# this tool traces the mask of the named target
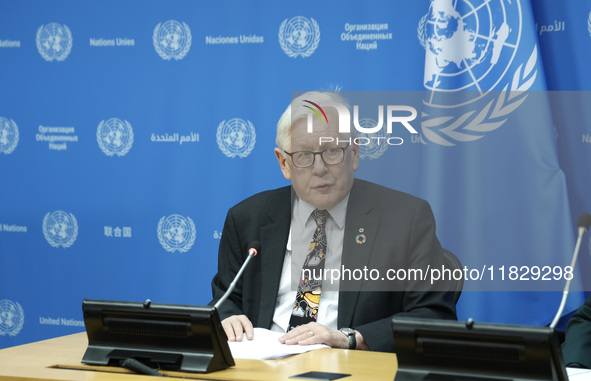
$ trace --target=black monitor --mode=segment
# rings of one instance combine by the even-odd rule
[[[554,330],[548,327],[479,323],[475,323],[470,319],[466,322],[442,320],[394,317],[392,322],[395,350],[398,361],[398,369],[395,380],[463,380],[551,380],[568,381],[560,346]]]
[[[153,368],[205,373],[225,369],[235,364],[228,345],[226,335],[221,325],[216,307],[163,304],[157,304],[149,302],[133,302],[94,300],[85,299],[83,303],[83,313],[89,344],[81,362],[91,365],[110,365],[119,366],[121,362],[131,357]]]

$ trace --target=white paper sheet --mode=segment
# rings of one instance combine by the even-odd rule
[[[591,380],[591,370],[587,369],[574,368],[570,368],[566,368],[568,374],[569,380],[572,381],[587,381]]]
[[[229,342],[229,346],[233,357],[239,359],[276,359],[295,354],[298,354],[317,349],[324,348],[328,348],[328,346],[323,344],[308,345],[304,346],[296,345],[288,345],[280,343],[278,338],[284,334],[275,332],[262,328],[254,328],[254,339],[248,340],[245,334],[241,342]]]

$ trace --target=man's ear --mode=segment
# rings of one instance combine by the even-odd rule
[[[284,176],[287,180],[291,180],[291,169],[287,162],[287,160],[284,156],[282,151],[278,148],[275,148],[274,151],[279,164],[282,172]]]
[[[359,165],[360,156],[359,153],[359,149],[358,145],[354,144],[352,149],[353,159],[353,168],[355,172],[358,169]]]

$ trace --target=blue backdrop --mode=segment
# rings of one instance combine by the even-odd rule
[[[402,146],[363,147],[359,176],[426,198],[434,209],[440,241],[469,267],[569,265],[575,238],[574,224],[579,213],[591,210],[591,133],[587,91],[591,89],[591,2],[539,0],[333,1],[270,2],[216,1],[31,1],[1,0],[0,5],[0,348],[84,330],[80,303],[85,298],[143,301],[146,297],[161,303],[206,304],[211,298],[210,281],[216,271],[218,243],[227,209],[250,194],[286,185],[273,156],[276,123],[295,91],[322,90],[413,92],[421,97],[416,136],[405,135]],[[459,317],[484,321],[542,325],[550,323],[561,295],[540,282],[526,281],[506,287],[476,281],[468,284],[458,306]],[[591,243],[587,234],[567,311],[583,302]]]

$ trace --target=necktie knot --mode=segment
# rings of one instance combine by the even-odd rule
[[[311,215],[318,227],[324,227],[326,224],[329,214],[327,210],[325,210],[315,209],[312,213]]]

